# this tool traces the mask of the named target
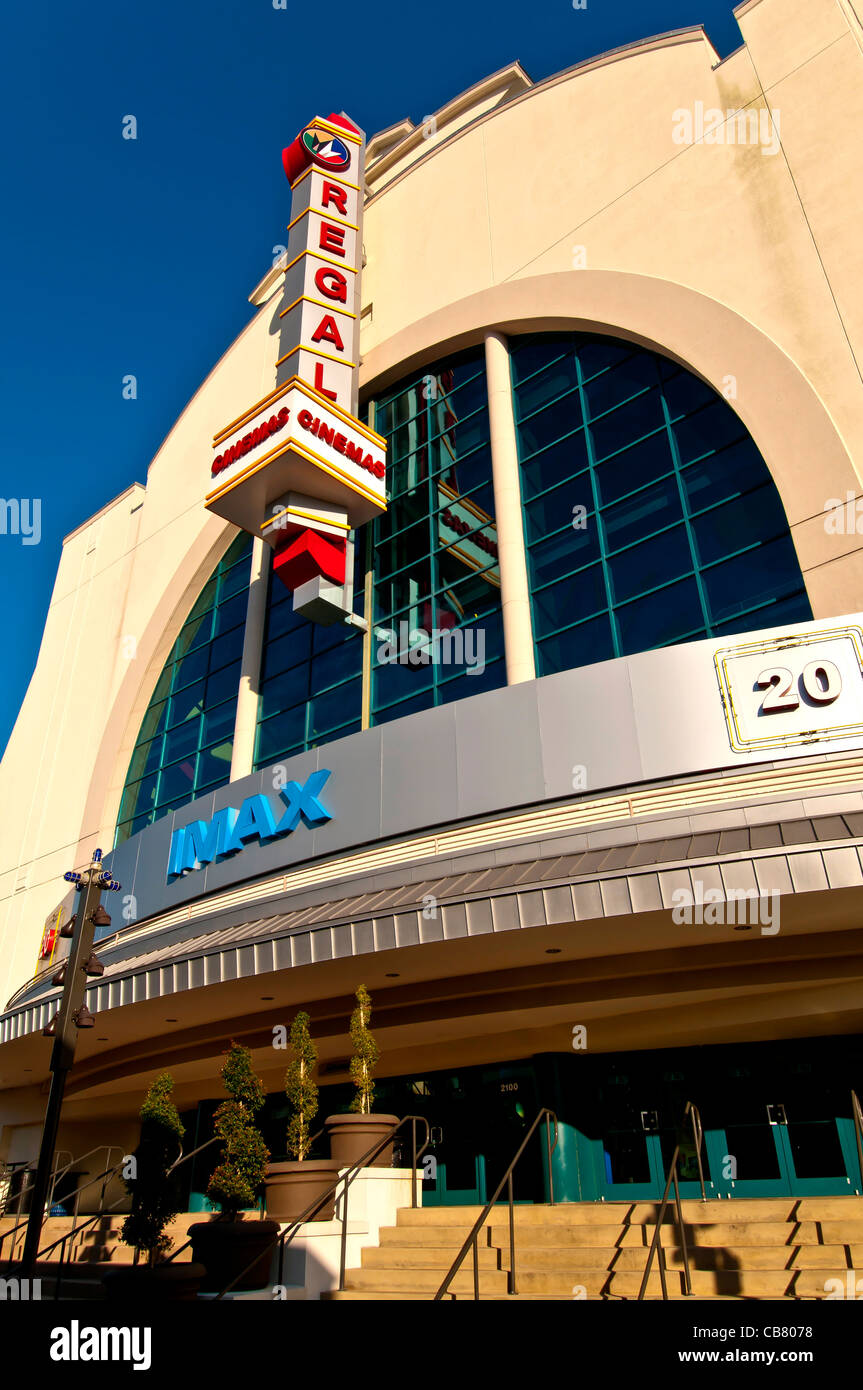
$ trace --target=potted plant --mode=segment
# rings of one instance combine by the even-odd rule
[[[221,1291],[257,1257],[250,1270],[234,1284],[232,1292],[265,1287],[269,1282],[273,1241],[279,1230],[276,1222],[269,1220],[243,1220],[243,1210],[255,1204],[265,1176],[269,1153],[255,1123],[255,1116],[263,1105],[265,1096],[263,1085],[252,1069],[251,1054],[247,1048],[232,1041],[221,1074],[229,1098],[220,1104],[214,1115],[215,1134],[223,1141],[220,1160],[211,1176],[207,1191],[209,1199],[220,1206],[220,1214],[208,1221],[196,1223],[189,1228],[194,1257],[206,1266],[206,1275],[202,1287],[208,1291]]]
[[[391,1132],[399,1123],[398,1116],[373,1112],[372,1107],[374,1096],[374,1070],[379,1058],[379,1050],[369,1027],[371,1016],[371,999],[364,985],[360,985],[356,992],[356,1006],[351,1017],[350,1034],[354,1052],[350,1065],[350,1074],[357,1091],[349,1113],[330,1116],[325,1123],[329,1134],[331,1155],[340,1167],[350,1167],[359,1161],[375,1142]],[[374,1159],[371,1166],[391,1166],[394,1147],[389,1143]]]
[[[318,1054],[309,1032],[309,1015],[301,1010],[291,1024],[290,1039],[293,1055],[285,1075],[285,1093],[292,1112],[287,1128],[287,1152],[293,1156],[293,1161],[271,1163],[267,1171],[266,1188],[267,1215],[281,1222],[295,1222],[335,1181],[339,1165],[332,1159],[309,1159],[312,1140],[311,1123],[318,1111],[318,1089],[312,1077]],[[335,1198],[332,1194],[319,1211],[309,1219],[319,1221],[333,1219]]]
[[[126,1187],[131,1197],[131,1209],[122,1227],[120,1240],[135,1249],[143,1263],[109,1272],[102,1281],[109,1300],[135,1300],[194,1299],[205,1273],[204,1267],[194,1262],[161,1263],[162,1257],[171,1249],[173,1242],[165,1230],[181,1208],[179,1185],[172,1171],[185,1130],[171,1096],[174,1084],[170,1073],[162,1072],[151,1084],[140,1111],[142,1137],[134,1154],[133,1174],[126,1179]]]

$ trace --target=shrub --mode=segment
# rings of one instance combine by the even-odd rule
[[[265,1097],[263,1084],[252,1071],[250,1050],[232,1041],[221,1074],[229,1099],[221,1103],[214,1115],[215,1134],[223,1141],[221,1160],[210,1178],[207,1194],[211,1201],[220,1205],[224,1219],[235,1219],[242,1209],[254,1205],[265,1176],[269,1152],[253,1118],[263,1105]]]
[[[311,1146],[311,1123],[318,1110],[318,1088],[311,1076],[317,1059],[317,1052],[309,1033],[309,1015],[301,1011],[296,1015],[291,1026],[290,1041],[295,1056],[287,1068],[285,1079],[285,1093],[293,1112],[287,1127],[287,1150],[298,1162],[305,1159]]]
[[[375,1040],[368,1027],[371,1016],[371,999],[364,985],[360,985],[356,992],[357,1006],[352,1015],[350,1025],[350,1035],[354,1050],[350,1065],[350,1076],[358,1091],[350,1107],[351,1111],[366,1114],[371,1113],[374,1096],[373,1070],[379,1059],[379,1051]]]
[[[155,1078],[148,1091],[140,1112],[142,1124],[140,1141],[135,1151],[135,1176],[127,1179],[125,1185],[132,1198],[131,1210],[122,1227],[120,1239],[146,1256],[151,1266],[170,1249],[173,1242],[165,1233],[165,1227],[180,1210],[179,1182],[168,1172],[177,1157],[185,1130],[171,1096],[174,1084],[171,1074],[164,1072]]]

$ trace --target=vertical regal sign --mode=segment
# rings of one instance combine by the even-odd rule
[[[331,622],[346,616],[352,605],[351,576],[347,569],[349,532],[386,510],[386,447],[383,439],[357,418],[364,147],[363,133],[344,114],[315,118],[282,153],[283,165],[293,193],[282,302],[278,315],[280,340],[275,389],[214,436],[207,507],[252,534],[262,536],[274,549],[274,572],[294,594],[294,609],[318,621]]]

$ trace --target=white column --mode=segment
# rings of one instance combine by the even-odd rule
[[[485,339],[485,351],[495,514],[497,531],[507,683],[513,684],[535,678],[532,624],[522,518],[521,494],[515,423],[512,402],[510,363],[506,339],[498,333],[489,333]]]
[[[259,537],[254,537],[253,544],[246,621],[235,725],[230,780],[233,781],[249,774],[253,768],[262,651],[266,613],[270,557],[270,547]]]

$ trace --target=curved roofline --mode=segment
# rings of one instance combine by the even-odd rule
[[[714,59],[711,68],[720,62],[720,57],[701,24],[678,29],[644,39],[640,39],[579,62],[534,84],[517,62],[496,72],[451,100],[433,114],[436,119],[455,112],[468,96],[480,97],[485,87],[493,80],[507,74],[521,73],[530,85],[527,90],[510,98],[489,111],[485,111],[438,142],[369,196],[366,201],[366,208],[419,166],[464,135],[493,118],[504,108],[508,109],[553,85],[615,62],[686,42],[703,42],[711,51]],[[395,161],[409,152],[411,145],[422,141],[421,128],[414,127],[412,131],[390,148],[366,170],[366,180],[383,161]],[[373,135],[370,144],[378,137]],[[402,123],[396,123],[390,130]]]

